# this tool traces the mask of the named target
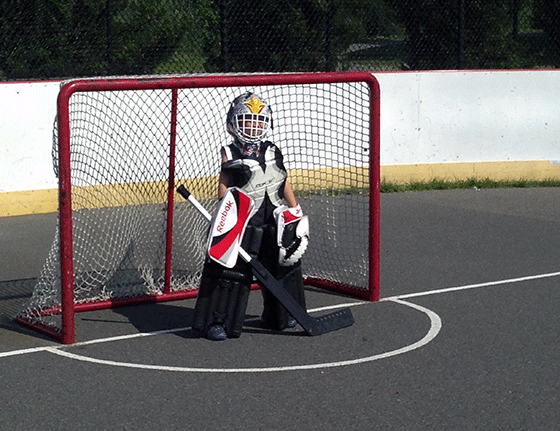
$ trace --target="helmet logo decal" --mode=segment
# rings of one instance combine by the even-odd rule
[[[264,109],[265,105],[265,104],[256,97],[254,97],[249,101],[244,103],[250,111],[254,114],[258,114]]]

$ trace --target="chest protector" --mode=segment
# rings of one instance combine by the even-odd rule
[[[227,174],[229,187],[238,187],[254,199],[256,212],[252,220],[262,223],[270,218],[275,208],[283,204],[284,188],[287,176],[286,170],[283,164],[283,157],[278,147],[267,140],[261,144],[259,150],[249,156],[243,156],[237,145],[232,144],[222,149],[228,160],[222,165],[222,171]]]

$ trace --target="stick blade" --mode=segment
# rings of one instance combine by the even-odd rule
[[[348,307],[313,319],[314,321],[310,328],[307,331],[310,336],[320,335],[347,327],[352,326],[355,322],[352,312]]]

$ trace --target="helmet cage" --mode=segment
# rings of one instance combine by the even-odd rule
[[[272,128],[272,109],[257,95],[250,92],[246,92],[233,101],[227,116],[227,129],[229,133],[243,143],[257,143],[263,140]]]
[[[234,134],[243,142],[252,142],[250,143],[258,142],[264,139],[268,132],[270,127],[270,116],[261,114],[243,113],[234,116],[233,121]]]

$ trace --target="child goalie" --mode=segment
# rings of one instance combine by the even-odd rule
[[[235,140],[221,149],[222,164],[219,180],[218,195],[221,200],[229,188],[237,187],[254,200],[253,214],[249,220],[240,246],[260,261],[305,310],[305,299],[300,260],[307,247],[309,234],[307,221],[288,181],[281,150],[266,138],[272,127],[272,109],[258,94],[247,92],[233,100],[227,114],[226,123],[227,130]],[[204,264],[194,316],[193,329],[201,333],[211,340],[223,340],[240,336],[253,277],[251,266],[239,258],[233,267],[229,268],[207,257]],[[281,304],[265,287],[261,286],[263,301],[262,323],[265,328],[279,330],[295,327],[297,323]]]

